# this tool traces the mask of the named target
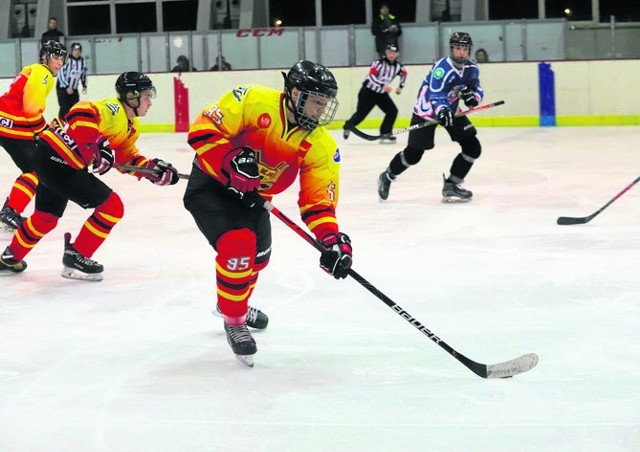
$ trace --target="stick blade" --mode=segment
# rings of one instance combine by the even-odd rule
[[[491,365],[487,365],[487,373],[486,378],[509,378],[528,371],[534,368],[538,363],[539,359],[537,354],[533,353],[529,353],[513,360]]]
[[[370,135],[363,132],[355,127],[351,127],[349,130],[355,134],[357,136],[368,141],[376,141],[380,139],[381,137],[380,135],[376,136]]]
[[[562,216],[557,219],[557,224],[560,225],[569,225],[582,224],[586,223],[591,219],[588,217],[564,217]]]

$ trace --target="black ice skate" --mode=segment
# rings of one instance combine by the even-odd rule
[[[103,266],[95,261],[83,256],[75,249],[71,243],[71,234],[66,232],[64,236],[65,244],[65,249],[62,260],[64,267],[61,274],[64,278],[92,281],[101,281],[103,278]]]
[[[4,230],[8,232],[14,232],[26,219],[13,209],[7,205],[8,198],[0,212],[0,227]]]
[[[465,189],[461,186],[462,180],[456,183],[450,179],[452,178],[446,179],[443,173],[443,178],[444,182],[442,192],[442,202],[456,203],[467,202],[471,201],[473,195],[471,191]]]
[[[380,137],[380,143],[383,144],[395,144],[397,141],[397,137],[390,133],[386,133],[388,134],[382,134]]]
[[[239,326],[231,326],[225,323],[224,326],[227,336],[228,343],[231,347],[232,351],[240,362],[250,367],[254,366],[253,356],[257,351],[256,343],[247,327],[246,323]]]
[[[396,177],[389,172],[389,170],[386,170],[380,174],[378,180],[378,193],[381,200],[387,200],[389,195],[389,191],[391,183]]]
[[[258,309],[253,307],[249,306],[248,311],[246,315],[246,322],[247,326],[256,329],[266,329],[268,325],[269,319],[267,315]],[[216,310],[212,311],[212,314],[218,317],[222,317],[222,314],[220,310],[218,305],[216,305]]]
[[[24,261],[19,261],[14,258],[8,247],[7,247],[3,253],[0,257],[0,272],[11,272],[18,273],[24,271],[27,267],[27,263]]]

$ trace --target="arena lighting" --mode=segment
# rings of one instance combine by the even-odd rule
[[[570,8],[565,8],[564,11],[565,15],[570,16],[571,16],[573,12],[572,11]]]
[[[274,21],[274,25],[275,27],[279,27],[282,26],[283,22],[280,18],[276,18]]]

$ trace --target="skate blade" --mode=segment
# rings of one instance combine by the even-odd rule
[[[91,274],[87,274],[79,271],[75,269],[64,267],[61,276],[70,279],[89,281],[95,282],[102,281],[103,277],[102,273]]]
[[[471,198],[466,198],[448,197],[443,197],[441,201],[443,203],[450,203],[454,204],[459,203],[465,203],[469,202],[473,199]]]
[[[240,362],[248,367],[254,367],[254,359],[253,355],[238,355],[236,354],[235,356],[239,362]]]

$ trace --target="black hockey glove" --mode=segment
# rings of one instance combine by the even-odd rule
[[[175,184],[179,181],[178,170],[169,163],[157,158],[154,159],[148,161],[145,167],[155,171],[155,173],[146,175],[146,178],[154,184],[162,186]]]
[[[112,167],[114,163],[114,156],[113,152],[110,148],[109,141],[104,138],[103,139],[94,144],[90,144],[89,146],[94,156],[92,172],[102,175],[109,171]]]
[[[346,234],[340,233],[332,233],[324,237],[321,242],[325,249],[322,253],[320,259],[320,267],[325,271],[333,276],[337,279],[344,278],[348,275],[348,271],[351,267],[352,263],[352,250],[350,238]]]
[[[449,127],[453,125],[454,118],[453,115],[452,111],[448,108],[446,107],[442,107],[444,108],[441,108],[437,115],[439,123],[443,126],[445,127]]]
[[[465,105],[470,108],[476,107],[479,104],[478,99],[475,94],[471,89],[466,88],[460,92],[461,97]]]
[[[260,181],[256,159],[255,151],[249,147],[244,146],[233,149],[229,151],[223,160],[221,170],[222,174],[228,178],[227,185],[227,189],[229,193],[247,207],[252,209],[258,202],[257,190],[260,186]]]

